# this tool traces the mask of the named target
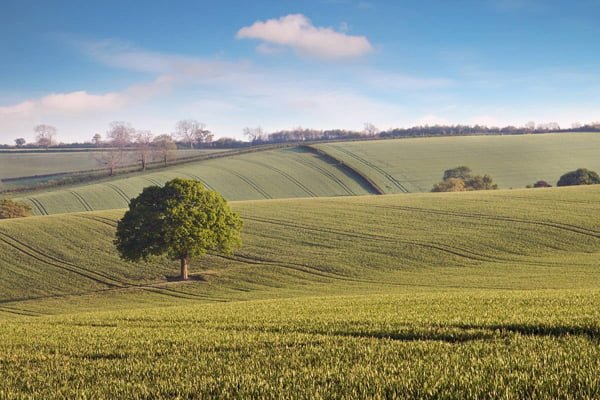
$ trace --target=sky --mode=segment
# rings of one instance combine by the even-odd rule
[[[201,121],[218,137],[242,137],[242,128],[261,126],[266,132],[297,127],[361,130],[366,122],[382,129],[429,124],[482,124],[497,126],[557,122],[563,126],[600,120],[600,3],[596,0],[561,1],[557,0],[382,0],[132,1],[0,0],[0,143],[12,144],[17,136],[33,141],[33,127],[42,123],[56,126],[60,142],[89,141],[96,132],[105,135],[111,121],[127,121],[138,129],[160,134],[173,132],[176,121],[191,118]]]

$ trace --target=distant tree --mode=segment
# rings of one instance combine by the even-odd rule
[[[227,203],[219,193],[204,188],[200,182],[178,178],[168,182],[162,187],[154,186],[146,187],[137,198],[132,199],[129,209],[118,223],[115,244],[122,258],[130,261],[147,260],[154,256],[166,255],[170,259],[180,261],[181,269],[180,276],[182,280],[189,280],[189,267],[191,258],[202,255],[209,251],[229,253],[241,245],[240,233],[242,226],[242,222],[238,215],[230,209]]]
[[[113,176],[117,168],[121,166],[124,160],[124,153],[122,149],[118,148],[111,148],[104,151],[99,152],[99,154],[94,156],[94,158],[98,164],[102,167],[107,168],[109,176]]]
[[[531,186],[534,188],[539,188],[552,187],[552,185],[547,182],[543,180],[540,180],[536,182]]]
[[[556,186],[588,185],[595,184],[600,184],[600,176],[596,172],[583,168],[578,169],[567,173],[561,176]]]
[[[0,200],[0,219],[18,218],[22,217],[26,217],[31,215],[31,207],[25,204],[8,199]]]
[[[153,134],[149,131],[137,131],[135,134],[135,146],[138,153],[140,157],[140,160],[142,171],[145,171],[152,151],[153,138]]]
[[[480,175],[473,175],[471,169],[465,166],[461,166],[444,171],[444,173],[442,181],[434,185],[431,192],[467,191],[480,190],[494,190],[498,188],[498,185],[493,183],[492,177],[486,174],[482,176]]]
[[[433,186],[432,192],[450,192],[465,191],[466,189],[464,180],[459,178],[449,178],[438,183]]]
[[[494,190],[498,188],[498,185],[493,183],[492,177],[486,174],[482,176],[479,175],[473,176],[466,180],[465,183],[467,190]]]
[[[36,143],[41,147],[47,148],[53,145],[57,131],[54,126],[43,124],[35,126],[34,131],[36,135]]]
[[[120,121],[115,121],[110,124],[110,128],[107,132],[107,137],[111,145],[118,148],[122,150],[126,147],[131,144],[135,134],[135,130],[128,122]]]
[[[444,170],[443,181],[447,180],[451,178],[458,178],[463,180],[467,180],[471,178],[471,174],[472,172],[470,168],[466,166],[461,166],[455,168],[449,169],[445,171]]]
[[[170,156],[173,152],[177,150],[177,147],[171,135],[166,134],[162,134],[154,138],[153,145],[155,149],[160,155],[165,167],[167,166],[168,160]]]
[[[16,140],[15,138],[15,143],[18,148],[21,148],[24,144],[25,146],[26,140],[23,138],[17,138]]]
[[[243,130],[243,135],[248,138],[249,142],[263,142],[267,140],[268,136],[260,126],[254,128],[246,127]]]
[[[374,125],[371,123],[365,123],[364,126],[363,133],[368,136],[374,136],[378,134],[379,133],[379,129]]]
[[[182,141],[189,144],[190,148],[194,148],[194,143],[204,143],[211,140],[213,136],[209,130],[207,130],[205,124],[193,119],[188,119],[184,120],[181,120],[177,122],[174,135]]]
[[[102,136],[98,133],[96,133],[92,138],[92,143],[96,146],[100,146],[100,145],[102,141]]]

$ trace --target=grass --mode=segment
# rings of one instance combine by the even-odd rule
[[[0,221],[0,398],[52,397],[59,398],[590,398],[600,397],[600,213],[600,186],[449,194],[421,194],[233,202],[232,206],[245,218],[244,247],[233,257],[208,256],[192,263],[192,282],[182,284],[171,279],[177,272],[177,263],[159,260],[148,264],[127,264],[117,258],[111,242],[115,223],[123,211],[107,211]]]
[[[153,172],[91,184],[28,195],[19,199],[32,205],[33,212],[39,215],[122,208],[126,207],[130,198],[137,196],[145,186],[158,185],[176,177],[181,177],[201,180],[207,187],[217,190],[229,200],[358,195],[369,193],[369,189],[355,180],[353,176],[346,171],[314,154],[297,149],[280,149],[227,157],[216,160],[210,160],[162,169],[157,172]]]
[[[522,188],[539,180],[545,180],[554,185],[562,174],[581,167],[600,171],[600,133],[570,133],[568,134],[547,134],[504,136],[482,136],[402,139],[381,141],[320,144],[315,147],[337,158],[372,179],[385,193],[424,192],[431,190],[433,184],[440,181],[444,170],[462,165],[470,166],[476,174],[490,174],[501,188]]]
[[[38,150],[26,152],[21,151],[15,152],[8,151],[0,152],[0,179],[12,178],[70,172],[82,171],[102,168],[96,160],[103,153],[99,151],[90,151],[86,149],[85,151],[80,150],[58,151],[48,151]],[[176,158],[191,157],[211,150],[198,149],[193,150],[179,150],[173,153],[172,157]],[[134,150],[125,152],[124,164],[128,165],[137,164],[139,156]]]

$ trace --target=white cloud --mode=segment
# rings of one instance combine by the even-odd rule
[[[293,48],[298,53],[325,59],[339,59],[360,57],[373,51],[373,47],[365,36],[354,36],[339,32],[331,28],[315,27],[308,18],[300,14],[292,14],[276,19],[271,19],[264,21],[258,21],[250,26],[241,28],[235,36],[239,39],[258,39],[266,43]]]
[[[55,93],[47,95],[37,99],[27,100],[11,106],[0,107],[0,115],[8,116],[9,115],[31,115],[36,113],[57,112],[77,113],[104,110],[121,106],[124,100],[123,95],[118,93],[109,93],[98,95],[90,94],[84,91],[76,91],[67,93]]]

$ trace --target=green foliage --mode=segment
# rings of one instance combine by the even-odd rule
[[[567,173],[561,176],[556,186],[564,186],[585,185],[600,184],[600,176],[596,172],[583,168],[578,169]]]
[[[31,208],[29,205],[18,202],[8,199],[0,199],[0,219],[18,218],[22,217],[26,217],[31,215]]]
[[[471,176],[472,175],[472,171],[469,167],[463,166],[462,166],[451,169],[445,171],[443,177],[443,181],[447,181],[451,178],[456,178],[460,179],[464,181],[468,180]]]
[[[531,187],[536,188],[543,188],[552,187],[552,185],[547,182],[543,180],[538,180],[540,181],[536,181]]]
[[[498,188],[498,185],[493,183],[492,178],[487,174],[482,176],[478,175],[472,175],[470,167],[462,166],[444,171],[443,180],[433,186],[432,192],[449,192],[462,191],[485,190],[494,190]]]
[[[163,187],[153,186],[145,188],[139,196],[131,200],[130,207],[117,226],[115,245],[123,258],[130,261],[147,260],[152,256],[167,255],[170,259],[179,260],[187,259],[205,254],[207,250],[222,252],[228,254],[241,245],[240,233],[242,222],[238,215],[232,211],[219,193],[206,189],[200,182],[176,178],[166,183]]]

